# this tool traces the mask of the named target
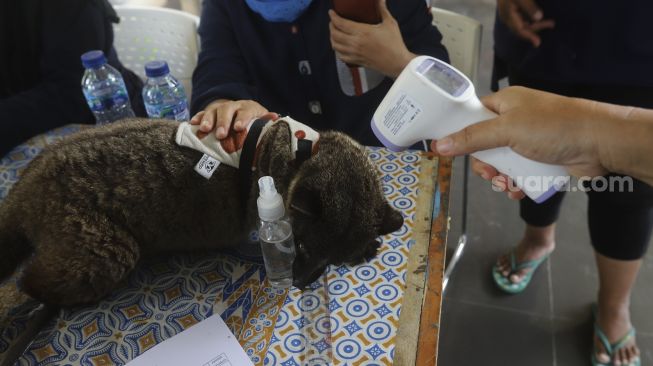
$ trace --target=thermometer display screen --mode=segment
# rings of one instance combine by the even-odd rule
[[[469,82],[457,71],[444,64],[430,60],[425,60],[431,64],[429,65],[421,65],[418,69],[427,79],[438,86],[443,90],[452,96],[457,97],[461,95],[469,86]]]

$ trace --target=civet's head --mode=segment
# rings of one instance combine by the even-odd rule
[[[403,224],[403,216],[389,205],[383,194],[378,174],[362,146],[344,134],[337,132],[325,132],[320,134],[319,151],[297,168],[290,146],[290,129],[286,123],[280,121],[268,130],[261,143],[257,168],[260,176],[273,175],[278,189],[285,197],[287,212],[292,221],[297,253],[293,267],[294,285],[302,289],[319,278],[329,264],[358,264],[375,256],[380,245],[378,237],[398,230]]]

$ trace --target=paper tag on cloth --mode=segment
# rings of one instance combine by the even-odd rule
[[[213,174],[217,169],[220,164],[219,161],[206,154],[204,154],[195,167],[194,170],[205,178],[210,179]]]

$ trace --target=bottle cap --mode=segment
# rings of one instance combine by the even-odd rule
[[[147,77],[160,77],[169,74],[169,69],[168,64],[164,61],[158,60],[154,60],[156,61],[151,61],[145,64],[145,72]]]
[[[106,64],[107,60],[102,50],[94,50],[84,53],[81,57],[82,65],[86,68],[94,68],[92,69],[98,68]]]
[[[272,177],[268,176],[264,176],[258,180],[259,188],[259,197],[257,200],[258,211],[260,219],[267,221],[273,221],[283,218],[285,211],[283,200],[281,196],[277,191]]]

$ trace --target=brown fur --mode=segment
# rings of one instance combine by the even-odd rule
[[[240,202],[237,170],[222,164],[208,181],[192,169],[202,153],[178,145],[173,141],[178,124],[164,121],[134,120],[81,132],[47,149],[32,162],[0,207],[0,281],[11,275],[22,262],[27,261],[20,283],[27,294],[46,303],[66,306],[97,301],[115,288],[130,272],[141,258],[163,252],[211,248],[224,248],[240,241],[256,219],[255,199],[258,194],[256,179],[267,174],[273,176],[278,189],[286,200],[299,250],[294,266],[295,284],[303,288],[319,275],[327,264],[358,263],[374,255],[379,245],[375,238],[398,229],[403,221],[401,215],[390,207],[383,197],[377,174],[362,148],[343,134],[325,131],[321,136],[319,153],[297,168],[290,150],[290,130],[284,122],[275,123],[262,139],[249,202]]]

